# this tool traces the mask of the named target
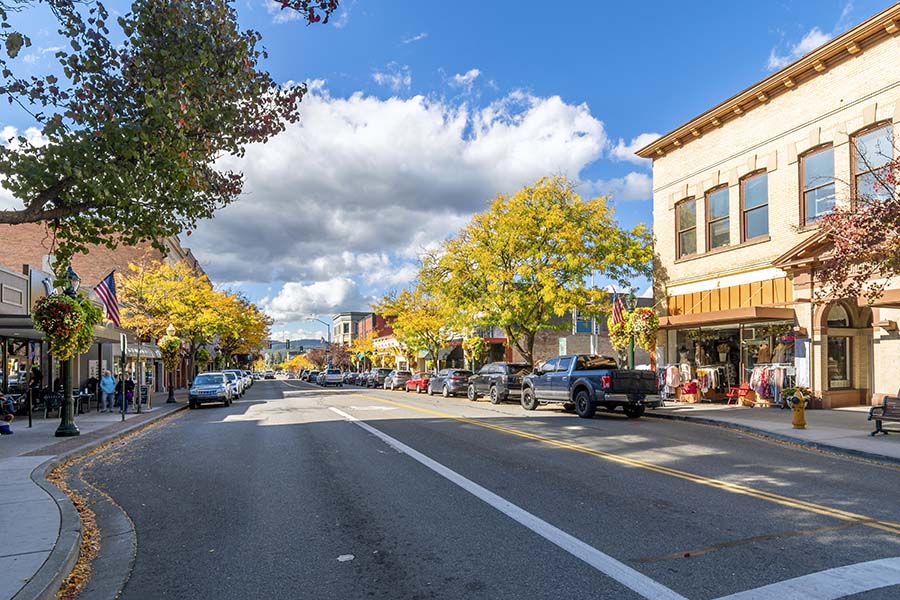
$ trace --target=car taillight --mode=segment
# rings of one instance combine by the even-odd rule
[[[612,377],[609,375],[604,375],[602,376],[601,377],[601,382],[604,389],[610,389],[611,387],[612,381]]]
[[[462,381],[466,379],[465,377],[459,376],[452,376],[448,378],[448,379],[452,381]]]

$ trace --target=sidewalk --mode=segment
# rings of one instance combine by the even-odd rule
[[[665,407],[647,411],[645,416],[698,422],[733,428],[817,449],[900,465],[900,432],[873,437],[869,435],[875,428],[874,421],[867,421],[869,408],[864,406],[825,410],[806,410],[806,429],[794,429],[792,425],[792,411],[775,408],[753,408],[742,406],[702,403],[698,404],[688,404],[666,401]],[[887,428],[898,424],[885,422]]]
[[[185,408],[186,391],[182,390],[177,396],[180,403],[165,405],[165,394],[160,395],[161,402],[148,412],[127,414],[123,423],[120,413],[90,413],[76,416],[76,423],[82,435],[69,438],[55,438],[54,434],[59,423],[59,418],[34,419],[32,428],[27,428],[27,418],[17,418],[12,425],[14,434],[0,438],[0,546],[0,599],[30,600],[45,596],[54,597],[61,576],[66,576],[77,554],[80,537],[80,518],[68,498],[43,478],[48,469],[69,456],[79,454],[131,430]]]

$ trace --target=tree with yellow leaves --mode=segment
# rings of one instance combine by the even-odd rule
[[[472,322],[503,327],[508,339],[528,362],[533,362],[534,337],[540,329],[558,327],[553,323],[567,312],[576,308],[581,315],[598,315],[608,310],[607,294],[589,287],[588,282],[592,273],[598,273],[604,278],[627,286],[634,277],[649,274],[652,255],[651,238],[643,224],[629,230],[619,228],[606,197],[583,200],[575,191],[573,182],[563,177],[549,177],[523,188],[511,196],[499,195],[486,211],[475,215],[459,234],[445,242],[438,252],[425,257],[420,277],[429,293],[462,310]]]
[[[364,368],[378,355],[374,345],[375,332],[370,332],[367,336],[354,338],[349,346],[348,350],[350,354],[350,360],[356,369]]]
[[[390,293],[372,307],[389,321],[397,339],[410,350],[417,351],[424,350],[430,354],[436,369],[437,362],[436,358],[447,340],[452,311],[441,299],[426,292],[420,284],[411,291],[405,289],[398,293]]]
[[[305,369],[313,369],[315,368],[312,362],[304,355],[300,354],[293,357],[285,363],[285,368],[292,373],[298,373]]]
[[[259,355],[266,344],[269,334],[269,329],[272,323],[271,319],[256,306],[240,293],[216,292],[220,301],[221,331],[218,336],[217,343],[221,355],[229,362],[239,355],[249,356],[250,360]]]

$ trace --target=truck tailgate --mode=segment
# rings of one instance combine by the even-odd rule
[[[655,373],[648,370],[614,370],[612,373],[612,392],[618,394],[636,394],[653,395],[658,393],[658,381]]]

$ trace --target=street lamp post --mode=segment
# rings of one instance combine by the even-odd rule
[[[60,412],[60,424],[55,433],[55,437],[72,437],[80,435],[80,431],[75,423],[75,412],[74,399],[72,393],[72,382],[71,373],[72,361],[71,357],[62,361],[63,397],[62,406]],[[80,285],[80,278],[70,265],[66,270],[67,285],[63,293],[74,298]]]
[[[166,403],[176,403],[174,391],[174,369],[168,369],[168,394],[167,398]],[[169,336],[174,336],[176,330],[174,326],[170,323],[166,329],[166,334]]]
[[[331,365],[332,358],[330,353],[331,339],[331,324],[321,319],[314,317],[308,317],[307,320],[310,321],[316,321],[325,325],[327,332],[327,340],[326,353],[329,367],[333,366]]]

